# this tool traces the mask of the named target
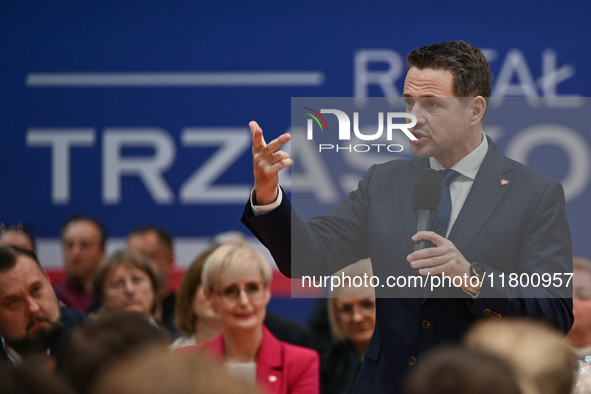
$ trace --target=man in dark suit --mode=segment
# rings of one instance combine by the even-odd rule
[[[410,269],[418,269],[420,275],[468,278],[461,286],[444,291],[406,288],[395,293],[399,298],[380,298],[376,304],[376,329],[365,354],[354,392],[391,393],[399,390],[408,372],[418,363],[425,352],[440,344],[458,340],[476,319],[520,315],[543,319],[567,333],[572,323],[572,301],[564,284],[546,287],[501,286],[501,273],[524,273],[528,276],[572,272],[572,245],[564,207],[564,193],[559,183],[504,156],[482,130],[492,84],[490,65],[478,49],[461,41],[425,46],[409,54],[404,90],[407,112],[416,116],[417,124],[410,130],[416,139],[411,141],[416,158],[409,161],[397,160],[372,167],[349,198],[326,215],[302,222],[278,187],[277,172],[293,163],[287,154],[275,151],[291,137],[285,134],[266,145],[259,125],[251,121],[255,186],[242,221],[270,250],[280,270],[288,276],[329,274],[362,258],[371,257],[374,273],[384,284],[387,277],[408,276]],[[446,213],[442,230],[416,232],[411,193],[417,173],[426,168],[440,170],[449,191],[437,211]],[[430,240],[436,246],[413,252],[414,241]],[[376,288],[378,298],[382,289]]]
[[[1,339],[0,356],[0,362],[9,361],[14,364],[18,364],[30,357],[38,355],[47,356],[55,356],[68,333],[75,327],[87,320],[84,315],[71,309],[60,307],[47,277],[41,268],[36,256],[32,252],[14,247],[1,247],[0,252],[0,335]]]

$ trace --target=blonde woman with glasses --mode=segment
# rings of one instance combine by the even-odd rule
[[[266,393],[294,394],[319,392],[319,356],[315,351],[278,340],[263,324],[266,313],[266,309],[271,297],[270,287],[272,276],[272,270],[265,258],[258,252],[246,245],[222,245],[208,257],[203,268],[202,281],[205,294],[220,317],[222,328],[222,334],[209,342],[199,345],[182,348],[177,351],[204,351],[222,360],[228,370],[261,389]]]

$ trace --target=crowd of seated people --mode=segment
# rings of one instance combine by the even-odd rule
[[[212,239],[211,246],[201,252],[185,270],[176,295],[169,284],[175,260],[171,235],[159,226],[139,226],[128,235],[125,248],[107,254],[107,231],[98,219],[79,214],[63,223],[61,238],[65,279],[51,284],[36,254],[36,242],[27,225],[0,226],[0,393],[161,393],[297,393],[350,394],[375,325],[375,295],[372,288],[337,286],[315,309],[312,327],[266,311],[271,297],[272,265],[239,233],[226,233]],[[585,393],[590,392],[591,314],[591,261],[575,258],[573,283],[575,324],[567,337],[540,323],[528,320],[490,319],[474,326],[460,344],[435,350],[420,361],[405,384],[406,393]],[[348,276],[372,275],[368,259],[342,270]]]

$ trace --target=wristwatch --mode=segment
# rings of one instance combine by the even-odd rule
[[[473,297],[478,295],[481,289],[485,273],[484,265],[481,263],[473,262],[470,267],[470,271],[471,277],[469,281],[469,287],[463,289],[463,291]],[[473,286],[477,280],[472,279],[476,277],[478,280],[477,285]]]

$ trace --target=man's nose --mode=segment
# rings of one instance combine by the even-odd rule
[[[420,125],[425,123],[426,121],[423,110],[421,110],[421,106],[416,103],[411,106],[407,106],[406,111],[406,112],[411,114],[415,116],[417,120],[417,125]],[[411,123],[412,121],[411,119],[407,118],[407,123]]]
[[[72,254],[77,255],[79,255],[81,251],[81,246],[77,243],[75,243],[72,247]]]
[[[28,300],[28,311],[30,315],[35,315],[39,313],[41,309],[39,304],[38,301],[31,297],[29,297]]]

